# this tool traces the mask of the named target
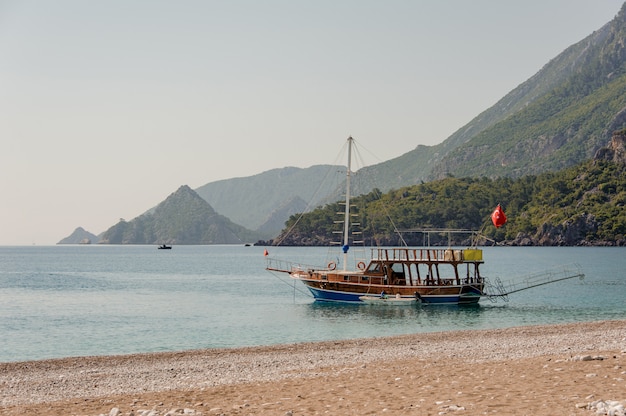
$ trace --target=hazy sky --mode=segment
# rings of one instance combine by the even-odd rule
[[[80,226],[98,235],[121,218],[130,220],[157,204],[184,183],[193,188],[218,180],[253,175],[274,168],[332,163],[349,134],[378,157],[368,162],[375,163],[404,154],[420,144],[437,144],[531,76],[556,55],[612,20],[624,0],[546,0],[512,1],[493,0],[277,1],[168,1],[0,0],[0,245],[54,244]]]

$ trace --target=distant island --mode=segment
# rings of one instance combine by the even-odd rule
[[[99,237],[85,230],[81,227],[77,227],[69,236],[62,239],[56,244],[93,244],[101,242]]]

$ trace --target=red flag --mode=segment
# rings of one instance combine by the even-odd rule
[[[491,216],[492,221],[495,227],[498,228],[505,224],[507,220],[506,216],[499,203],[496,208],[493,212]]]

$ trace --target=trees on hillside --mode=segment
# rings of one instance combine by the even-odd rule
[[[375,244],[397,244],[397,233],[415,229],[466,229],[479,231],[490,239],[511,242],[526,238],[534,244],[569,244],[568,237],[554,234],[578,236],[574,244],[591,243],[601,241],[609,243],[623,241],[626,234],[626,177],[625,166],[603,161],[593,160],[559,172],[525,176],[518,179],[460,178],[452,177],[390,191],[382,195],[377,191],[355,198],[353,203],[358,211],[359,220],[365,238]],[[338,204],[331,204],[301,216],[292,216],[284,228],[298,237],[287,240],[291,245],[325,245],[340,238],[332,233],[340,228],[335,222],[343,208]],[[498,203],[503,205],[509,219],[505,227],[497,229],[490,224],[490,213]]]

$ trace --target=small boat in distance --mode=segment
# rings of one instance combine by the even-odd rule
[[[161,249],[171,249],[172,247],[165,244],[161,244],[163,245],[160,245],[156,248]]]

